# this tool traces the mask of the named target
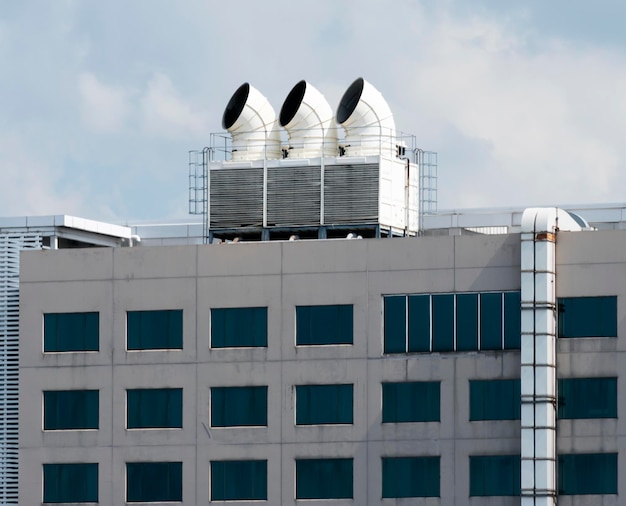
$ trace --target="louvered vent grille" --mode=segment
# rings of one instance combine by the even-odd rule
[[[210,172],[210,228],[224,228],[254,226],[262,226],[263,206],[263,168],[251,168],[249,169],[228,169],[214,170]]]
[[[19,255],[21,249],[41,249],[41,237],[37,234],[27,234],[16,236],[0,235],[0,504],[18,504],[18,396],[19,386],[18,382],[19,364]]]
[[[378,219],[379,191],[379,164],[359,164],[357,165],[338,165],[326,167],[325,176],[325,224],[377,223]]]
[[[321,175],[319,166],[306,166],[304,167],[280,167],[268,169],[268,195],[267,218],[268,226],[281,226],[298,225],[303,226],[320,224],[320,185]]]

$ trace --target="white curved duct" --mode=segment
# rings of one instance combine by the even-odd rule
[[[322,156],[333,157],[338,155],[337,140],[337,129],[332,109],[322,94],[310,84],[303,80],[294,86],[283,103],[279,116],[280,125],[286,129],[289,137],[289,145],[288,158],[312,158]]]
[[[380,92],[373,86],[362,78],[357,78],[344,93],[337,110],[336,120],[345,130],[345,154],[350,156],[385,155],[392,157],[396,157],[396,136],[395,123],[390,108]]]
[[[226,106],[222,120],[222,127],[232,135],[232,161],[272,159],[281,159],[281,141],[275,111],[265,96],[246,82],[237,89]]]

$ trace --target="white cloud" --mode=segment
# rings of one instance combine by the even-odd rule
[[[78,85],[81,101],[81,110],[83,122],[96,131],[104,133],[114,133],[124,129],[128,118],[131,112],[131,93],[121,87],[109,86],[99,81],[93,74],[85,72],[78,75]]]
[[[146,133],[153,137],[162,137],[172,139],[196,137],[208,134],[205,117],[192,104],[180,96],[169,77],[161,73],[156,73],[148,83],[147,88],[140,101],[143,127]]]

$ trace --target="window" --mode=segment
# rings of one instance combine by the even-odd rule
[[[470,380],[469,384],[470,392],[470,421],[499,420],[520,420],[521,392],[520,379],[509,379],[507,380]]]
[[[338,459],[296,459],[296,499],[353,499],[353,459],[340,458]]]
[[[268,390],[267,386],[249,386],[245,387],[211,387],[211,427],[258,426],[267,426],[267,394]]]
[[[495,456],[470,456],[470,496],[519,496],[521,476],[519,455],[499,455]]]
[[[319,306],[300,306],[296,307],[296,345],[326,345],[349,344],[353,343],[353,305],[321,305]]]
[[[406,382],[392,383],[382,383],[382,423],[389,423],[420,422],[440,421],[440,382]]]
[[[440,497],[440,457],[395,457],[393,458],[382,458],[382,498],[423,497]]]
[[[563,419],[617,418],[617,378],[568,378],[558,380],[558,418]]]
[[[217,501],[267,500],[267,461],[263,460],[246,460],[244,461],[211,461],[211,501]]]
[[[604,296],[602,297],[575,297],[558,299],[558,317],[559,337],[564,338],[595,337],[617,337],[617,296]]]
[[[521,330],[520,292],[486,292],[481,293],[392,295],[384,297],[384,353],[473,351],[486,350],[519,349]]]
[[[99,351],[99,313],[95,312],[87,312],[85,313],[52,313],[44,314],[44,352],[62,352],[95,351]]]
[[[134,462],[126,464],[126,488],[127,502],[182,502],[182,462]]]
[[[75,503],[98,502],[98,463],[64,463],[62,464],[43,464],[43,503]]]
[[[229,308],[211,309],[211,348],[262,347],[267,347],[267,307],[252,307],[250,308]]]
[[[133,389],[127,391],[127,429],[150,428],[182,428],[182,389]]]
[[[560,495],[583,495],[618,494],[618,489],[617,479],[618,475],[618,464],[617,453],[610,453],[606,454],[563,454],[558,456],[558,487]]]
[[[99,390],[69,390],[67,391],[43,391],[44,430],[73,430],[98,429],[99,425]]]
[[[183,333],[182,310],[159,310],[157,311],[128,311],[127,316],[127,350],[150,350],[183,349]]]
[[[342,384],[340,385],[302,385],[296,386],[296,425],[335,424],[353,424],[353,384]]]

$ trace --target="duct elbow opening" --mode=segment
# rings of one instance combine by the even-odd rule
[[[357,78],[348,88],[342,97],[338,106],[336,115],[337,121],[345,130],[345,156],[384,155],[390,157],[397,157],[395,123],[390,108],[380,92],[372,85],[362,78]]]
[[[289,143],[287,151],[287,158],[311,158],[323,156],[337,156],[337,144],[336,125],[334,121],[332,109],[322,94],[308,82],[301,80],[294,86],[283,103],[279,116],[280,125],[286,129],[289,139]]]
[[[234,93],[226,106],[222,119],[222,127],[230,133],[232,138],[232,161],[251,160],[274,159],[281,158],[281,149],[280,136],[275,111],[265,96],[248,83],[244,83]]]

